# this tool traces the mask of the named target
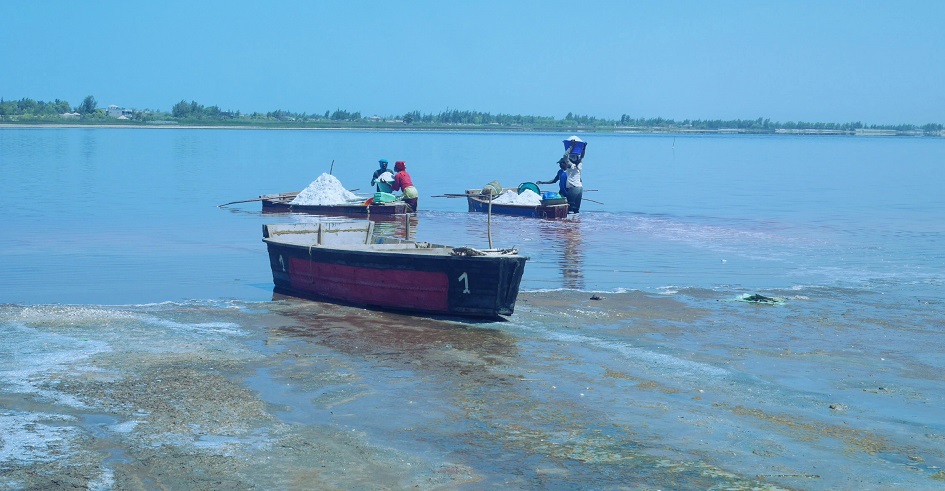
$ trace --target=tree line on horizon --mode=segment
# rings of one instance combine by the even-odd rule
[[[618,120],[570,113],[560,120],[550,116],[519,115],[450,109],[437,113],[422,113],[417,110],[400,115],[363,117],[361,113],[338,109],[321,113],[310,113],[279,110],[263,113],[222,110],[218,105],[205,106],[194,101],[181,100],[172,107],[170,112],[150,110],[132,110],[131,120],[139,123],[174,121],[187,124],[230,124],[242,122],[260,123],[275,122],[284,124],[329,123],[343,122],[360,124],[387,123],[426,125],[445,125],[565,128],[581,127],[590,128],[665,128],[683,130],[739,130],[764,133],[779,130],[820,130],[848,132],[860,129],[888,130],[906,132],[922,131],[926,134],[940,134],[945,128],[944,124],[930,123],[921,126],[910,124],[865,124],[861,122],[834,123],[791,121],[784,123],[771,121],[767,118],[725,120],[689,119],[678,121],[673,119],[633,117],[624,113]],[[0,121],[7,121],[10,117],[26,121],[47,121],[61,118],[66,114],[78,113],[84,120],[99,121],[108,119],[104,109],[98,108],[96,99],[89,94],[78,106],[73,107],[66,101],[57,99],[51,103],[25,98],[16,101],[0,99]]]

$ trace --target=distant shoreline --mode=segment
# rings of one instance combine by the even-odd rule
[[[111,128],[134,129],[229,129],[237,130],[252,129],[275,130],[366,130],[373,131],[380,130],[375,128],[341,127],[332,127],[328,128],[320,127],[293,127],[277,126],[255,125],[187,125],[169,124],[165,125],[159,124],[74,124],[52,123],[27,123],[23,124],[11,123],[0,123],[0,129],[7,128],[34,128],[38,129],[47,128]]]
[[[572,127],[558,128],[536,127],[513,127],[489,125],[426,125],[422,124],[386,125],[330,125],[256,124],[239,124],[225,125],[215,124],[201,125],[197,124],[155,123],[150,124],[132,123],[92,123],[0,122],[0,129],[52,129],[73,128],[152,129],[264,130],[339,131],[459,132],[530,133],[581,133],[614,134],[730,135],[843,136],[926,137],[945,137],[945,130],[937,135],[923,133],[919,131],[907,131],[868,129],[860,129],[852,131],[807,129],[799,130],[778,129],[771,131],[736,129],[692,129],[651,127]]]

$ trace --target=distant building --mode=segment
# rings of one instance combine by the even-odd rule
[[[855,130],[855,135],[860,136],[897,136],[897,130],[883,129],[873,129],[859,128]]]
[[[60,117],[64,119],[76,119],[81,117],[81,114],[77,112],[67,112],[60,115]]]
[[[125,115],[125,119],[129,119],[133,114],[133,110],[123,108],[116,105],[110,105],[106,110],[106,116],[114,118],[119,118]]]

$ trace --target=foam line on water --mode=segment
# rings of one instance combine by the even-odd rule
[[[659,353],[636,347],[626,343],[569,332],[551,331],[542,326],[532,326],[520,323],[515,325],[524,330],[539,334],[549,340],[599,348],[618,353],[627,359],[637,360],[655,369],[670,369],[674,371],[674,375],[697,378],[702,382],[706,375],[718,379],[729,377],[729,371],[710,365],[695,362],[664,354]]]
[[[213,334],[227,336],[245,336],[249,334],[241,328],[238,324],[230,322],[199,322],[191,323],[172,320],[149,315],[142,315],[137,318],[142,322],[151,325],[177,331],[181,331],[202,336]]]

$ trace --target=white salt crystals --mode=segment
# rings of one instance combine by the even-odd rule
[[[537,206],[541,204],[541,196],[534,192],[526,188],[520,195],[513,190],[508,190],[492,200],[493,204],[507,204],[520,205]]]
[[[362,198],[347,190],[337,178],[327,173],[323,173],[305,189],[298,194],[291,202],[291,204],[300,205],[334,205],[345,204],[350,201],[356,201]]]

